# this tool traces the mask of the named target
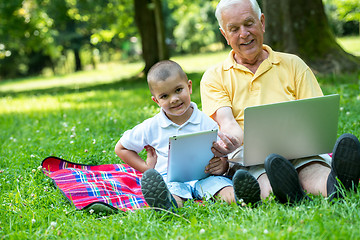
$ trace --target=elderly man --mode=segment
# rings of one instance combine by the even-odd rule
[[[201,97],[203,111],[210,116],[219,124],[221,132],[219,136],[221,140],[213,145],[213,153],[219,157],[227,155],[229,159],[241,159],[242,151],[244,107],[313,97],[323,95],[315,76],[307,65],[298,56],[273,51],[269,46],[263,44],[263,36],[265,32],[265,16],[261,12],[256,0],[221,0],[217,6],[215,14],[219,23],[221,32],[232,49],[228,57],[221,63],[207,70],[204,74],[201,81]],[[264,159],[265,165],[253,166],[236,172],[233,178],[240,179],[241,186],[236,186],[241,192],[236,195],[241,196],[246,203],[255,203],[269,196],[272,191],[280,202],[296,202],[306,199],[310,199],[305,192],[332,198],[341,196],[342,191],[338,191],[340,185],[344,186],[345,190],[356,189],[360,175],[360,144],[357,138],[350,134],[344,134],[337,141],[334,148],[332,159],[327,156],[318,156],[302,159],[288,160],[279,155],[273,154]]]

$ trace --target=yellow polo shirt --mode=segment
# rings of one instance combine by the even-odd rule
[[[323,95],[320,87],[314,75],[309,67],[300,58],[295,55],[278,52],[273,51],[269,46],[263,45],[263,48],[269,53],[268,58],[261,63],[255,74],[243,65],[237,64],[233,57],[234,51],[232,50],[225,61],[207,70],[204,74],[201,80],[200,87],[202,107],[202,111],[211,117],[220,107],[231,107],[235,119],[243,129],[244,115],[244,109],[248,106],[252,106],[319,96]]]

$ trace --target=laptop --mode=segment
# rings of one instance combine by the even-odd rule
[[[167,178],[169,182],[185,182],[194,180],[198,180],[210,176],[204,172],[206,167],[211,159],[215,156],[211,151],[212,144],[217,140],[217,129],[213,130],[205,131],[169,137],[168,171],[167,174]]]
[[[269,154],[274,153],[281,155],[287,159],[294,159],[318,155],[332,152],[337,136],[339,108],[339,94],[330,95],[264,105],[249,107],[245,108],[244,115],[244,149],[243,164],[246,166],[264,164],[266,158]]]

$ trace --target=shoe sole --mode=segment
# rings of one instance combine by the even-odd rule
[[[265,169],[271,185],[274,194],[279,201],[283,203],[296,203],[301,201],[305,199],[310,200],[310,198],[306,195],[301,186],[299,180],[297,171],[289,161],[281,156],[276,154],[270,154],[267,158],[265,162]]]
[[[141,180],[141,187],[143,195],[146,201],[150,207],[153,207],[160,208],[168,210],[172,208],[171,195],[163,178],[157,171],[153,169],[150,169],[145,172],[144,173]]]
[[[235,199],[237,204],[241,203],[241,198],[244,203],[249,204],[255,204],[261,201],[260,196],[260,187],[257,180],[248,172],[244,170],[240,169],[241,170],[237,170],[233,177],[233,184],[235,196]]]
[[[350,134],[344,134],[339,137],[334,147],[332,158],[332,164],[331,162],[332,169],[337,177],[340,181],[346,190],[352,189],[356,190],[357,185],[358,186],[360,174],[360,144],[358,139],[354,135]]]

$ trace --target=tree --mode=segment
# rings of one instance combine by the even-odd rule
[[[62,48],[64,53],[67,50],[72,50],[74,54],[75,62],[75,71],[79,71],[82,70],[82,62],[80,56],[80,50],[83,45],[90,40],[90,34],[88,33],[80,32],[78,29],[85,28],[84,24],[80,21],[76,20],[71,14],[71,7],[66,0],[53,0],[52,2],[44,3],[43,8],[49,15],[54,20],[54,24],[53,28],[59,33],[56,37],[56,41]]]
[[[53,35],[54,31],[52,30],[53,22],[51,18],[39,7],[36,1],[29,1],[16,0],[12,1],[0,1],[0,76],[9,78],[14,77],[40,73],[44,66],[48,66],[52,67],[51,57],[56,55],[56,48],[53,43],[54,42]]]
[[[132,21],[131,10],[131,4],[123,1],[115,0],[52,0],[43,5],[46,10],[54,20],[54,27],[59,33],[56,38],[58,44],[61,45],[64,50],[70,50],[74,53],[75,63],[75,71],[82,70],[82,60],[80,56],[80,50],[86,46],[94,46],[100,43],[104,45],[122,36],[126,36],[126,32],[133,32],[133,28],[129,26]]]
[[[161,60],[169,59],[169,55],[165,40],[164,27],[161,0],[134,0],[135,14],[135,21],[137,25],[141,38],[142,48],[142,55],[145,62],[145,66],[143,71],[145,74],[148,72],[152,65]]]
[[[218,0],[207,1],[197,0],[192,0],[190,1],[183,1],[179,2],[173,1],[170,6],[172,9],[172,16],[176,23],[173,29],[174,41],[176,42],[177,50],[180,52],[190,52],[195,53],[200,51],[202,47],[208,46],[215,42],[219,42],[224,39],[219,30],[218,24],[214,13]]]
[[[322,0],[305,0],[301,1],[295,0],[262,0],[263,9],[266,19],[266,24],[265,43],[269,44],[273,49],[296,54],[303,58],[315,71],[326,73],[353,72],[358,70],[360,66],[360,60],[352,55],[345,52],[337,43],[334,36],[331,32],[326,17]]]

